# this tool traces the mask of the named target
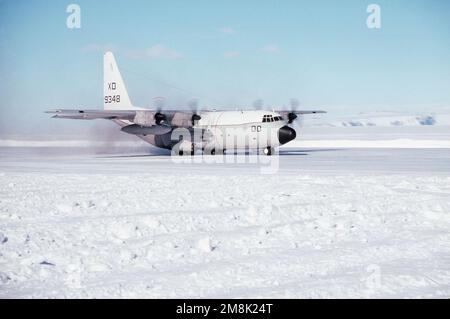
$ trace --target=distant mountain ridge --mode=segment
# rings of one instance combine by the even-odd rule
[[[315,121],[309,124],[315,126],[346,127],[357,127],[376,126],[387,127],[410,126],[450,126],[450,113],[443,113],[439,114],[431,113],[430,114],[420,115],[406,115],[394,114],[372,115],[363,115],[345,118],[341,118],[330,122],[322,121]]]

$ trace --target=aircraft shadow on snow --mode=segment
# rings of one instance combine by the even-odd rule
[[[171,152],[156,151],[151,153],[145,154],[115,154],[101,155],[96,158],[102,158],[106,159],[111,158],[141,158],[164,157],[171,157]],[[281,150],[279,153],[280,156],[306,156],[311,154],[309,153],[324,152],[342,151],[342,149],[333,149],[297,149]],[[237,155],[244,155],[248,156],[257,155],[252,153],[246,152],[238,152]]]

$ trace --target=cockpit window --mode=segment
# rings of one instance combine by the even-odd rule
[[[266,115],[264,115],[262,121],[263,122],[268,122],[281,121],[284,119],[280,116]]]

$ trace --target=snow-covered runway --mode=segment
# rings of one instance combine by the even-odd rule
[[[262,175],[258,164],[176,164],[169,157],[160,155],[148,156],[121,154],[91,154],[82,150],[1,148],[0,164],[0,297],[241,297],[450,297],[450,150],[444,149],[284,149],[279,159],[279,169],[276,174]]]

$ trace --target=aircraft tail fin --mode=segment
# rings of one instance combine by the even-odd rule
[[[136,109],[132,104],[129,97],[124,83],[116,62],[114,56],[112,52],[106,52],[104,56],[104,110],[131,110]]]

